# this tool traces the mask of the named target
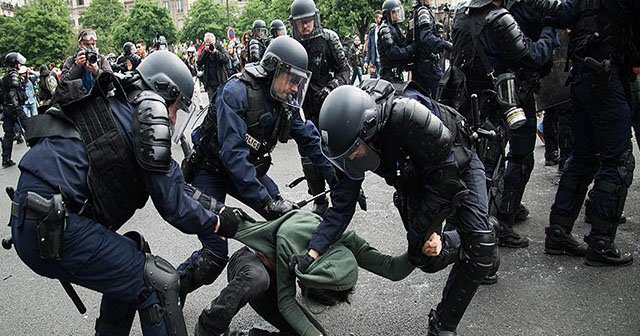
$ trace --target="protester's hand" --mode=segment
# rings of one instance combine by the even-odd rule
[[[130,59],[126,59],[125,64],[128,71],[131,71],[133,66],[131,61]]]
[[[442,242],[441,238],[438,234],[434,232],[429,238],[430,239],[426,240],[422,248],[422,253],[427,256],[433,257],[434,256],[438,256],[440,253],[442,249]]]

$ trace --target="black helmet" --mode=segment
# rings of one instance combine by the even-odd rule
[[[126,42],[123,46],[123,53],[125,56],[132,55],[136,49],[135,50],[135,45],[131,42]]]
[[[177,100],[181,103],[181,107],[187,111],[192,106],[191,101],[194,91],[194,83],[189,69],[179,57],[168,51],[159,50],[146,57],[135,70],[141,75],[143,81],[146,85],[165,99],[168,105]]]
[[[294,107],[300,107],[303,101],[311,74],[308,70],[308,56],[306,51],[302,45],[294,39],[288,36],[281,36],[272,40],[265,52],[259,64],[246,66],[245,70],[254,77],[265,77],[272,75],[271,95],[275,99]],[[295,90],[283,92],[278,80],[282,76],[287,76],[290,84],[295,86]]]
[[[294,0],[291,6],[289,19],[291,24],[294,38],[300,41],[317,37],[321,35],[322,29],[316,6],[313,0]],[[300,24],[305,21],[309,20],[312,19],[314,23],[313,29],[309,33],[305,34],[299,31],[296,22]]]
[[[20,65],[22,65],[26,64],[26,59],[23,55],[18,52],[9,52],[5,57],[5,63],[6,63],[8,67],[15,68],[19,68]]]
[[[266,24],[264,20],[263,20],[258,19],[253,22],[252,27],[253,38],[260,40],[263,40],[267,38],[267,28]],[[263,35],[262,37],[258,34],[263,31]]]
[[[463,1],[464,3],[459,5],[459,8],[467,8],[465,7],[474,8],[480,8],[485,6],[492,2],[492,0],[466,0],[468,1]],[[506,6],[506,0],[504,5]]]
[[[367,143],[373,140],[382,122],[376,103],[372,97],[364,91],[354,86],[346,85],[334,89],[326,98],[320,110],[319,117],[319,128],[324,142],[327,146],[329,153],[323,153],[333,164],[350,178],[356,180],[364,179],[364,172],[368,170],[374,170],[379,166],[380,158],[377,152]]]
[[[399,0],[384,0],[382,7],[382,12],[383,20],[390,24],[396,24],[404,21],[404,10]],[[392,17],[392,13],[398,13],[399,17],[393,21]]]
[[[275,38],[281,35],[278,34],[279,31],[283,31],[283,36],[287,36],[287,32],[286,27],[282,20],[276,19],[270,23],[270,34],[271,38]]]

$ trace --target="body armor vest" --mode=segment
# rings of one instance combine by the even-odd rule
[[[440,56],[438,52],[434,50],[430,50],[421,46],[420,47],[421,32],[424,30],[431,30],[435,36],[437,30],[435,17],[430,9],[424,6],[417,6],[419,7],[414,7],[409,24],[407,35],[408,43],[418,42],[415,49],[415,62],[414,66],[418,72],[421,63],[430,63],[430,67],[439,62]]]
[[[398,79],[402,78],[402,72],[408,65],[406,61],[390,61],[385,55],[384,51],[390,48],[394,45],[403,46],[407,45],[407,39],[400,27],[384,22],[380,25],[378,42],[381,70],[381,75],[386,78],[398,77]],[[384,42],[383,39],[389,39],[390,37],[391,41]],[[389,37],[387,37],[385,31],[388,30]]]
[[[113,79],[112,75],[106,73],[98,77],[96,85],[90,94],[66,104],[59,109],[52,108],[46,113],[53,116],[57,122],[72,124],[79,134],[85,147],[89,162],[89,168],[87,179],[90,195],[84,205],[76,205],[80,213],[92,218],[113,231],[118,230],[127,220],[131,218],[136,210],[144,206],[149,196],[145,186],[138,172],[138,167],[132,146],[126,141],[126,136],[109,108],[109,103],[105,95],[100,94],[99,87],[107,87]],[[48,134],[41,137],[56,136],[61,136],[61,134]]]
[[[258,80],[244,71],[232,77],[240,80],[246,85],[247,99],[247,108],[245,121],[247,125],[247,132],[245,138],[245,142],[250,149],[249,162],[255,165],[258,177],[266,174],[271,162],[270,155],[279,139],[286,141],[288,134],[282,135],[282,131],[288,132],[287,122],[291,124],[291,112],[286,110],[273,112],[270,108],[264,96],[264,92]],[[217,134],[217,113],[212,103],[200,128],[201,137],[200,142],[195,148],[196,155],[204,162],[204,169],[218,171],[223,167],[219,155],[220,146]]]
[[[599,61],[609,59],[615,64],[627,67],[640,66],[640,24],[637,19],[625,14],[624,10],[620,8],[616,1],[596,0],[584,0],[579,3],[577,24],[573,27],[568,49],[568,57],[573,60],[580,60],[586,57],[591,57]]]

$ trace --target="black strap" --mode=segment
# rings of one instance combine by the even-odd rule
[[[475,51],[477,52],[484,67],[488,77],[494,78],[493,74],[494,70],[486,54],[483,46],[481,45],[477,39],[477,37],[474,32],[470,32],[472,39]]]
[[[27,143],[31,146],[33,141],[40,138],[55,136],[79,140],[82,140],[80,134],[72,124],[61,119],[49,113],[45,113],[27,119],[27,123],[26,127],[25,136]]]

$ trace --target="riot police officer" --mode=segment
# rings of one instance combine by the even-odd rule
[[[258,19],[253,22],[252,27],[252,38],[249,43],[249,62],[259,62],[264,54],[266,48],[269,42],[269,38],[265,21]]]
[[[443,220],[455,211],[455,222],[462,241],[463,260],[457,260],[457,253],[450,256],[456,259],[445,288],[442,300],[430,315],[429,335],[455,335],[455,330],[479,284],[489,272],[496,259],[496,247],[494,235],[488,221],[486,188],[483,166],[472,147],[462,117],[451,108],[434,102],[424,93],[408,84],[395,89],[389,82],[382,80],[365,80],[361,89],[351,86],[343,86],[330,93],[322,107],[320,115],[320,129],[328,150],[327,156],[337,170],[339,181],[333,188],[336,196],[332,195],[333,205],[310,240],[308,254],[294,257],[299,269],[303,272],[336,241],[353,215],[359,189],[369,169],[386,180],[396,190],[393,198],[407,233],[409,262],[426,272],[436,272],[445,266],[436,258],[427,256],[421,247],[434,232],[441,233]]]
[[[285,25],[282,20],[276,19],[274,19],[270,24],[270,38],[273,39],[280,36],[286,36],[287,34],[287,30]]]
[[[319,134],[311,122],[302,120],[300,113],[300,103],[304,98],[310,74],[307,68],[307,53],[299,43],[290,37],[284,36],[273,39],[260,62],[247,67],[220,88],[215,104],[209,110],[202,124],[193,133],[194,153],[185,163],[186,180],[223,203],[228,194],[246,204],[267,219],[273,219],[294,208],[295,204],[282,198],[276,184],[267,175],[271,162],[270,154],[278,142],[286,142],[290,137],[295,140],[302,155],[310,157],[313,163],[321,169],[324,178],[334,182],[336,176],[330,164],[321,153]],[[226,252],[226,242],[220,251]]]
[[[18,127],[25,127],[27,118],[22,108],[23,105],[27,99],[25,89],[24,78],[18,72],[19,68],[26,63],[26,58],[18,52],[10,52],[5,57],[5,62],[7,65],[7,72],[2,79],[2,93],[3,101],[0,102],[3,108],[3,114],[4,118],[3,125],[3,129],[4,135],[2,139],[2,165],[4,169],[16,164],[11,158],[12,154],[13,143],[16,134],[15,132],[16,124],[21,125]]]
[[[497,129],[499,134],[509,131],[510,149],[507,166],[503,176],[504,186],[502,200],[497,206],[497,216],[500,224],[496,231],[499,245],[514,248],[526,247],[529,243],[527,238],[521,236],[513,230],[516,219],[526,217],[527,211],[521,204],[524,188],[533,168],[533,146],[535,142],[535,109],[533,97],[522,99],[522,95],[527,96],[529,89],[515,74],[526,70],[532,72],[538,71],[551,59],[552,47],[556,40],[555,30],[548,27],[543,28],[537,41],[533,42],[525,38],[514,19],[502,5],[503,1],[479,0],[471,0],[456,10],[453,27],[453,65],[461,69],[466,77],[466,94],[478,94],[482,117],[491,125]],[[487,177],[493,194],[500,182],[501,159],[504,153],[506,138],[502,137],[479,146],[479,154],[486,168]],[[526,116],[527,112],[533,116]]]
[[[150,197],[163,218],[184,233],[196,234],[206,248],[220,235],[232,237],[243,215],[238,209],[226,208],[217,216],[203,206],[210,199],[200,198],[193,188],[183,189],[184,181],[179,166],[171,158],[171,126],[179,111],[190,111],[194,85],[190,73],[178,57],[167,51],[158,51],[151,55],[127,78],[117,81],[111,73],[100,74],[90,94],[70,102],[63,97],[56,99],[60,104],[31,119],[27,140],[32,147],[23,157],[19,166],[21,173],[11,208],[12,237],[18,254],[25,264],[40,275],[76,284],[103,293],[100,314],[96,326],[96,335],[129,335],[135,312],[139,312],[142,330],[145,335],[187,335],[179,298],[182,282],[178,273],[169,262],[151,253],[148,245],[140,234],[132,232],[121,235],[116,232]],[[106,95],[112,85],[116,88],[115,96]]]
[[[309,85],[309,92],[304,101],[303,108],[306,119],[312,121],[317,128],[320,108],[328,93],[339,86],[347,84],[350,72],[343,47],[337,34],[333,31],[322,27],[317,9],[313,0],[294,0],[291,6],[289,19],[292,27],[293,37],[300,42],[307,51],[309,68],[312,74],[311,81]],[[310,195],[316,195],[322,193],[325,189],[325,182],[321,174],[307,157],[302,157],[303,170],[308,186]],[[318,214],[323,214],[328,207],[327,197],[317,199],[314,203],[312,211]]]
[[[633,175],[635,164],[632,152],[630,127],[632,114],[627,95],[633,74],[632,68],[640,65],[640,43],[637,38],[640,2],[629,0],[593,1],[576,1],[526,0],[538,8],[542,8],[548,16],[546,20],[559,28],[571,28],[568,56],[572,64],[570,76],[572,101],[575,109],[572,122],[574,141],[572,152],[573,159],[568,161],[566,169],[561,178],[549,218],[550,224],[546,229],[545,250],[553,254],[585,255],[585,264],[592,266],[623,266],[634,262],[631,253],[622,253],[614,242]],[[592,224],[590,233],[583,239],[588,245],[587,253],[571,233],[591,181],[594,182],[586,207]]]
[[[131,42],[126,42],[123,46],[123,54],[117,58],[116,63],[119,67],[118,71],[123,72],[130,71],[134,71],[140,63],[142,59],[135,52],[135,45]]]
[[[412,16],[409,23],[408,39],[410,44],[415,40],[414,49],[415,57],[412,69],[412,79],[424,88],[431,96],[435,95],[438,83],[443,73],[440,64],[440,53],[444,51],[451,51],[452,47],[452,43],[443,39],[438,33],[437,23],[431,9],[431,0],[416,0],[414,3]]]
[[[404,81],[403,72],[409,64],[413,61],[414,55],[414,44],[408,43],[407,39],[399,24],[404,21],[404,10],[399,0],[385,0],[382,6],[382,23],[380,26],[378,34],[378,49],[381,67],[380,78],[384,79],[393,83]]]

